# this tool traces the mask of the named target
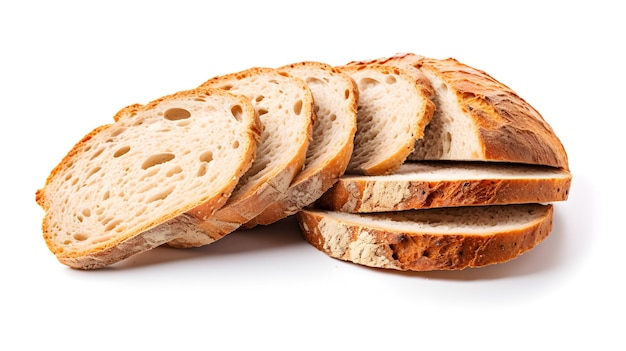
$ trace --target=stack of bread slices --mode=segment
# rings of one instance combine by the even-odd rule
[[[552,231],[553,202],[567,200],[571,181],[566,152],[551,127],[534,108],[503,84],[484,73],[452,59],[438,60],[411,54],[335,66],[309,60],[274,68],[253,68],[212,78],[195,88],[157,99],[145,105],[132,105],[119,110],[111,124],[98,127],[81,139],[52,171],[35,198],[45,212],[42,228],[46,243],[60,262],[76,269],[99,269],[161,245],[183,248],[206,246],[235,231],[270,224],[294,215],[306,241],[330,257],[372,267],[417,271],[463,269],[508,261],[535,247]]]

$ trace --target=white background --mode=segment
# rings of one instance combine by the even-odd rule
[[[24,350],[45,347],[69,350],[90,349],[345,349],[565,349],[624,350],[624,253],[626,249],[622,177],[624,112],[624,13],[609,1],[536,2],[440,1],[418,2],[388,0],[372,3],[364,1],[260,2],[165,2],[7,1],[0,4],[0,96],[2,159],[0,187],[2,217],[0,267],[0,350]],[[71,146],[94,127],[110,122],[119,109],[131,103],[144,103],[173,92],[194,87],[214,76],[258,66],[274,67],[303,60],[316,60],[338,65],[351,61],[392,55],[399,52],[412,52],[436,58],[452,57],[487,72],[510,87],[541,112],[565,145],[574,177],[569,201],[556,204],[554,231],[541,245],[510,263],[456,272],[404,273],[375,270],[331,259],[304,243],[293,219],[261,230],[234,233],[211,246],[187,251],[161,248],[132,258],[112,268],[87,272],[73,270],[59,264],[44,244],[40,228],[43,212],[35,202],[35,192]]]

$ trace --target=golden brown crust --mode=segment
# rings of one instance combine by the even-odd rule
[[[540,113],[508,87],[481,70],[475,69],[452,58],[439,60],[408,53],[370,61],[375,63],[409,65],[432,74],[440,79],[456,94],[460,108],[473,119],[483,145],[483,158],[487,160],[546,165],[565,169],[569,169],[567,154],[561,142],[551,127],[544,119]]]
[[[535,164],[539,164],[568,169],[568,159],[564,148],[551,127],[535,109],[508,87],[494,79],[486,73],[463,64],[451,58],[445,60],[423,59],[419,67],[430,71],[439,76],[455,90],[459,100],[459,104],[464,112],[472,116],[479,127],[479,131],[484,142],[484,153],[488,159]]]
[[[546,238],[552,230],[553,220],[553,205],[529,205],[543,212],[541,217],[531,223],[521,224],[515,229],[495,230],[487,234],[471,234],[459,229],[457,233],[445,234],[430,232],[410,232],[389,228],[376,227],[341,221],[329,225],[323,211],[301,211],[296,215],[304,238],[310,244],[325,254],[338,259],[370,267],[409,271],[458,270],[477,267],[509,261],[530,250]],[[343,237],[340,244],[342,248],[338,250],[328,247],[338,243],[328,244],[327,240],[337,240],[329,230],[340,232]],[[363,251],[356,254],[352,252],[355,248]]]
[[[540,203],[567,200],[572,179],[571,172],[564,170],[512,164],[510,165],[499,165],[498,168],[506,166],[513,172],[520,172],[517,177],[505,177],[495,174],[478,179],[474,177],[434,180],[423,173],[416,172],[410,175],[404,174],[399,178],[392,175],[385,177],[343,177],[330,189],[316,201],[315,206],[322,209],[349,212],[373,212],[396,211],[411,209],[503,204]],[[443,163],[452,170],[456,167],[462,167],[468,163]],[[497,165],[487,163],[483,165],[486,173]],[[531,171],[535,172],[535,177],[527,174]],[[422,164],[429,165],[428,161]]]

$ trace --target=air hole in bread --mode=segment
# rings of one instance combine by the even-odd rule
[[[170,108],[164,112],[164,118],[171,121],[175,121],[180,120],[187,119],[191,117],[191,113],[187,110],[182,108]]]
[[[177,174],[182,173],[183,170],[182,169],[180,166],[176,166],[172,168],[166,173],[167,178],[168,177],[171,177]]]
[[[329,117],[330,120],[334,122],[335,121],[336,121],[337,116],[335,115],[337,114],[331,114]]]
[[[391,75],[389,75],[385,78],[385,82],[388,84],[395,84],[397,81],[396,77]]]
[[[193,100],[195,101],[202,102],[206,102],[206,99],[198,97]]]
[[[174,159],[176,155],[169,153],[164,153],[160,154],[152,155],[146,159],[142,165],[142,169],[146,170],[147,169],[154,166],[168,162]]]
[[[307,77],[305,81],[307,84],[312,85],[325,85],[325,82],[322,80],[315,77]]]
[[[97,157],[102,154],[102,153],[105,149],[106,148],[101,148],[99,149],[92,155],[90,159],[92,160],[96,158]]]
[[[148,202],[155,202],[157,201],[166,199],[173,191],[174,189],[175,188],[171,187],[170,188],[162,190],[161,192],[155,194],[155,195],[148,199]]]
[[[123,222],[119,219],[118,220],[112,221],[107,224],[105,228],[105,231],[110,231],[112,230],[118,225]]]
[[[83,209],[82,211],[82,215],[86,217],[90,217],[91,215],[91,210],[87,208],[88,209]]]
[[[271,79],[273,80],[269,80],[268,82],[276,85],[280,85],[280,84],[277,80]]]
[[[88,239],[88,236],[84,234],[78,233],[73,235],[73,238],[78,241],[84,241]]]
[[[211,151],[207,151],[200,156],[200,161],[203,162],[200,166],[197,173],[197,176],[200,177],[204,176],[207,172],[208,168],[208,164],[213,160],[213,154]]]
[[[377,80],[372,78],[362,78],[359,82],[359,88],[363,90],[372,88],[380,84],[381,83]]]
[[[206,163],[202,163],[199,168],[197,173],[197,177],[202,177],[207,174],[208,167]]]
[[[257,111],[260,117],[261,116],[267,114],[269,111],[268,110],[263,108],[259,108]]]
[[[86,179],[88,179],[95,174],[101,170],[101,167],[96,167],[90,171],[86,177]]]
[[[240,121],[242,120],[243,110],[242,106],[240,105],[235,105],[231,107],[231,112],[236,121]]]
[[[302,100],[297,100],[295,104],[294,105],[294,109],[293,107],[294,112],[296,115],[300,115],[302,111],[303,104]]]
[[[107,191],[103,194],[102,199],[104,201],[105,201],[109,199],[110,197],[110,193],[111,192]]]
[[[130,147],[128,146],[126,146],[119,149],[115,152],[113,156],[116,158],[122,156],[127,153],[130,149]]]
[[[233,150],[234,149],[238,149],[240,145],[239,141],[235,140],[232,145]]]
[[[227,91],[232,89],[233,87],[233,85],[224,85],[220,87],[219,88],[223,90],[227,90]]]
[[[212,151],[207,151],[202,154],[201,154],[199,158],[201,162],[209,163],[210,162],[213,160],[213,155]]]
[[[259,102],[263,101],[266,98],[262,95],[258,95],[254,100],[254,101]]]
[[[117,129],[113,131],[112,130],[111,136],[114,137],[115,137],[121,134],[125,131],[125,128],[119,128]]]
[[[344,93],[344,99],[350,99],[351,95],[351,91],[349,90],[345,90]]]

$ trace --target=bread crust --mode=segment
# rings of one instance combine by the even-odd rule
[[[296,215],[304,238],[307,242],[328,256],[341,260],[369,267],[408,271],[458,270],[480,267],[509,261],[532,249],[547,237],[552,230],[553,220],[553,205],[525,205],[536,211],[542,211],[541,216],[532,222],[521,224],[516,228],[501,231],[495,230],[488,233],[469,233],[460,228],[455,232],[446,234],[424,231],[409,232],[387,227],[368,226],[358,222],[340,221],[327,217],[324,211],[303,210]]]
[[[572,177],[571,172],[561,169],[515,164],[503,164],[456,162],[420,162],[402,165],[406,172],[401,172],[401,176],[395,175],[372,177],[363,176],[359,177],[344,176],[330,189],[316,201],[315,206],[321,209],[358,213],[369,212],[399,211],[413,209],[504,204],[538,203],[564,201],[568,199]],[[466,168],[485,174],[479,178],[470,174],[454,179],[435,179],[427,174],[436,170],[451,170]],[[517,175],[502,176],[503,169]]]

